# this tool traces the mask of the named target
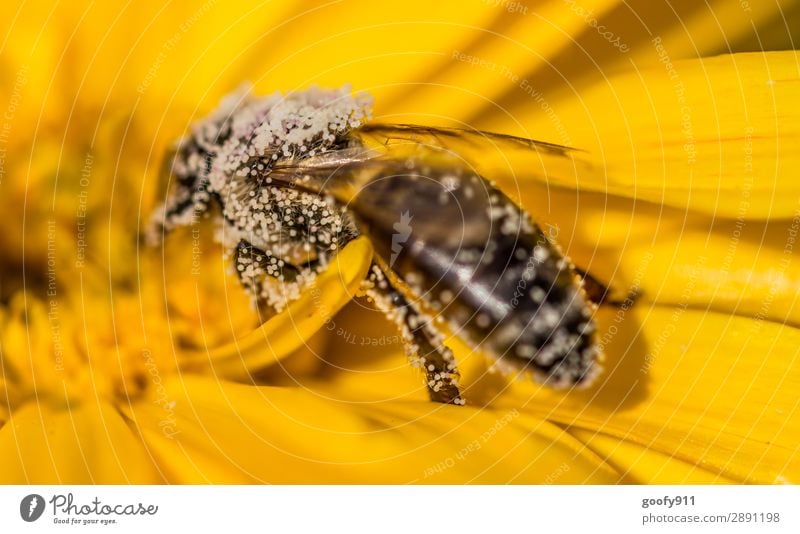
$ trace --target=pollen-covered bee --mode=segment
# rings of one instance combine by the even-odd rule
[[[540,158],[571,162],[574,151],[564,147],[508,136],[452,129],[366,123],[370,115],[371,97],[345,89],[319,89],[257,98],[244,89],[226,97],[216,111],[193,127],[192,133],[178,144],[171,168],[174,182],[164,204],[153,214],[147,237],[157,243],[171,229],[188,224],[215,205],[219,210],[223,244],[230,249],[237,275],[260,311],[279,312],[324,270],[335,254],[357,236],[368,236],[374,250],[373,263],[363,286],[365,294],[399,326],[412,364],[423,370],[432,401],[463,405],[455,359],[438,327],[442,322],[454,333],[485,352],[501,370],[529,370],[536,380],[558,388],[586,385],[598,374],[600,356],[593,313],[607,289],[573,266],[526,212],[458,155],[457,144],[487,142],[533,151]]]

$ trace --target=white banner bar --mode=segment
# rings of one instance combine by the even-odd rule
[[[0,486],[0,532],[99,532],[118,533],[202,527],[203,531],[248,532],[256,528],[264,532],[386,533],[411,534],[426,532],[476,533],[517,532],[637,532],[717,532],[800,533],[800,489],[795,486],[371,486]]]

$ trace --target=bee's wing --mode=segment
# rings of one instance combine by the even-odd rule
[[[366,146],[388,149],[402,145],[416,144],[450,152],[460,158],[478,174],[499,183],[506,190],[515,190],[520,182],[529,181],[546,185],[573,189],[577,187],[581,178],[596,174],[598,170],[586,152],[565,146],[509,135],[473,130],[412,125],[368,124],[358,129],[357,134]]]
[[[469,145],[478,146],[484,146],[488,143],[503,149],[544,151],[564,157],[580,151],[566,146],[504,134],[459,128],[453,128],[400,124],[371,123],[360,127],[358,131],[365,136],[371,136],[385,144],[408,142],[422,143],[433,146],[439,146],[444,148]]]
[[[520,184],[527,182],[542,185],[573,189],[577,188],[581,177],[598,172],[585,152],[564,146],[508,135],[472,130],[411,125],[367,124],[351,132],[357,146],[329,152],[320,156],[290,162],[273,168],[274,179],[296,183],[301,175],[307,188],[319,191],[324,190],[340,198],[349,196],[343,192],[362,185],[379,174],[396,170],[396,161],[441,162],[446,159],[448,166],[461,167],[498,184],[502,189],[512,193],[519,190]]]
[[[284,162],[275,165],[270,171],[269,178],[278,184],[289,185],[317,193],[325,192],[344,202],[348,201],[348,191],[358,182],[357,177],[366,172],[379,172],[390,164],[390,160],[386,158],[384,153],[361,146],[330,151],[317,156]]]

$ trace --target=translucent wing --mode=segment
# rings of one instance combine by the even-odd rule
[[[500,188],[509,192],[518,191],[520,184],[529,181],[549,186],[574,189],[578,186],[580,178],[598,172],[585,152],[568,147],[509,135],[472,130],[411,125],[367,124],[350,133],[353,146],[312,158],[298,159],[273,168],[274,179],[295,183],[302,175],[307,188],[319,191],[323,189],[338,196],[359,183],[364,183],[365,177],[390,166],[392,160],[413,158],[418,160],[431,159],[449,159],[449,163],[465,167],[497,184]]]
[[[563,157],[567,157],[580,151],[560,145],[504,134],[459,128],[452,128],[412,125],[408,124],[392,124],[370,123],[359,128],[358,132],[364,136],[372,136],[377,140],[381,140],[386,144],[401,142],[412,142],[440,146],[445,148],[484,147],[488,144],[497,146],[502,149],[541,151]]]
[[[577,188],[580,179],[598,172],[586,152],[568,147],[509,135],[457,128],[445,128],[409,125],[367,124],[357,131],[365,145],[390,147],[405,144],[419,144],[444,150],[456,155],[479,174],[497,183],[507,191],[516,190],[520,182],[531,181],[556,187]]]

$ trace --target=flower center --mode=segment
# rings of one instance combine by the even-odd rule
[[[27,400],[32,396],[70,404],[88,398],[127,400],[141,397],[149,389],[163,387],[163,382],[177,367],[169,334],[169,326],[163,315],[141,307],[138,296],[128,294],[106,298],[85,287],[82,293],[64,295],[61,299],[55,291],[41,299],[33,291],[19,292],[13,297],[6,312],[1,317],[0,347],[2,355],[0,388],[5,388],[10,407]]]

